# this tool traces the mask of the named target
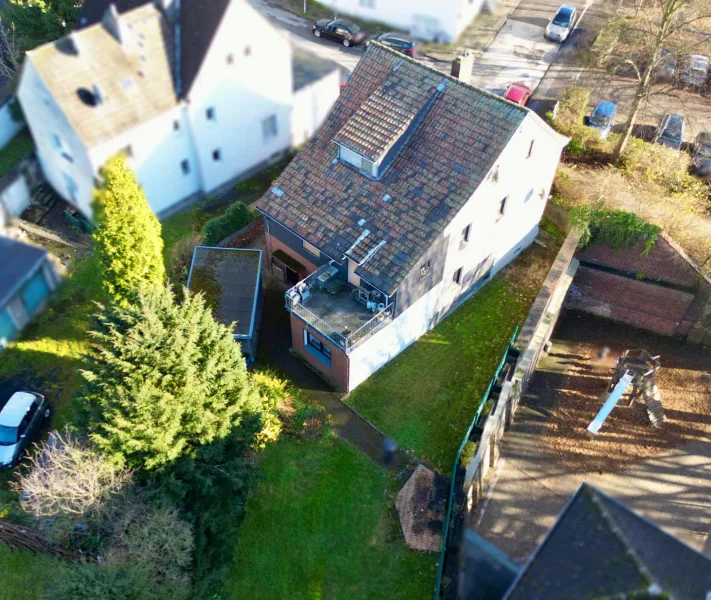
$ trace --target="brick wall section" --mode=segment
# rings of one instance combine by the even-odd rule
[[[280,249],[287,254],[306,267],[298,273],[301,280],[311,273],[317,270],[317,266],[307,260],[301,255],[297,254],[277,238],[265,232],[267,252],[267,259],[271,269],[272,262],[271,257],[272,252]]]
[[[567,305],[576,308],[664,335],[687,335],[694,322],[685,321],[684,317],[694,301],[694,294],[663,287],[650,283],[627,278],[586,267],[580,265],[573,284],[580,295],[573,295]]]
[[[323,375],[336,390],[344,392],[348,390],[349,359],[347,355],[338,347],[312,328],[309,328],[310,333],[327,345],[331,350],[331,366],[329,367],[322,361],[304,348],[304,330],[309,326],[291,312],[292,348],[315,369]]]

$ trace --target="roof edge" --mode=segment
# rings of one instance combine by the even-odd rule
[[[4,306],[6,302],[16,294],[25,282],[37,272],[42,267],[43,263],[47,260],[49,253],[46,249],[35,246],[31,246],[41,251],[42,253],[28,270],[24,276],[2,297],[0,297],[0,307]],[[24,243],[14,240],[17,243],[23,244]]]

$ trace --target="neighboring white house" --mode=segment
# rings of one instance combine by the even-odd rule
[[[313,134],[339,95],[340,74],[336,65],[293,50],[289,41],[243,0],[164,0],[135,7],[135,0],[120,3],[129,8],[123,13],[105,0],[88,0],[80,16],[79,31],[27,53],[17,95],[22,105],[44,175],[58,193],[90,218],[94,182],[99,169],[112,154],[122,151],[128,157],[155,213],[163,217],[193,200],[216,191],[281,156]]]
[[[409,33],[414,37],[429,41],[454,42],[481,10],[491,10],[498,4],[498,0],[330,0],[321,0],[323,4],[333,9],[336,13],[356,16],[368,20],[382,22]]]
[[[535,239],[562,149],[568,140],[551,129],[535,113],[385,48],[373,42],[355,69],[334,108],[313,140],[302,149],[256,206],[265,216],[266,245],[271,271],[293,285],[285,297],[291,316],[292,347],[338,388],[349,392],[444,318],[453,307],[478,289]]]

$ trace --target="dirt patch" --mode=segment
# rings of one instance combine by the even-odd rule
[[[512,285],[512,289],[536,294],[546,277],[560,248],[561,244],[547,236],[545,243],[547,247],[545,248],[535,243],[532,244],[513,261],[503,269],[500,276]]]
[[[711,373],[692,357],[690,365],[673,348],[678,342],[670,339],[648,346],[649,352],[661,354],[661,366],[656,379],[668,421],[658,428],[651,426],[645,406],[640,398],[628,407],[625,396],[615,407],[598,434],[591,441],[586,430],[607,397],[609,384],[612,373],[611,365],[624,348],[645,347],[638,344],[639,340],[628,339],[623,348],[624,339],[613,340],[614,350],[604,364],[597,363],[596,354],[600,346],[595,339],[565,347],[565,353],[558,354],[559,364],[567,366],[556,389],[551,417],[545,427],[541,442],[562,464],[577,471],[608,473],[618,471],[633,463],[681,446],[711,433]],[[599,339],[614,327],[611,323],[593,337]],[[555,358],[558,351],[554,346],[550,356]],[[686,347],[686,352],[693,355],[694,347]],[[701,348],[698,355],[706,354]],[[665,367],[665,350],[668,363]]]

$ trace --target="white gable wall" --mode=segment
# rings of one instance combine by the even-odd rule
[[[351,391],[438,323],[457,300],[471,289],[473,272],[487,257],[491,256],[492,276],[501,269],[533,241],[548,197],[563,146],[563,138],[546,130],[546,126],[529,116],[524,121],[500,156],[498,163],[498,183],[490,179],[482,184],[442,233],[449,240],[443,277],[441,281],[419,299],[389,325],[356,348],[349,356],[349,391]],[[467,225],[471,225],[468,244],[461,248],[462,231]],[[463,286],[453,282],[454,273],[461,267]],[[508,197],[503,217],[499,217],[500,200]],[[531,140],[535,140],[532,155],[527,158]]]
[[[291,143],[290,117],[292,102],[292,52],[290,42],[243,0],[233,0],[225,14],[188,98],[188,111],[203,179],[204,191],[209,192],[239,174],[288,149]],[[262,124],[273,117],[276,127]],[[214,110],[214,119],[209,119],[207,113],[210,108]],[[215,161],[212,154],[219,150],[219,159]],[[270,129],[265,136],[265,126]],[[231,54],[232,64],[227,61]]]
[[[323,4],[333,9],[337,15],[351,15],[369,20],[383,22],[421,39],[430,40],[438,39],[448,42],[454,41],[481,9],[482,0],[409,0],[405,3],[401,0],[322,0]]]
[[[24,64],[17,95],[21,103],[27,124],[34,141],[37,154],[44,176],[56,192],[86,215],[91,215],[91,205],[94,184],[93,177],[94,173],[88,151],[56,102],[28,56]]]
[[[185,198],[201,190],[202,186],[199,166],[190,131],[186,107],[181,105],[155,119],[143,123],[129,131],[125,132],[90,150],[92,166],[95,172],[113,155],[130,147],[132,156],[128,156],[128,162],[135,172],[153,211],[158,214]],[[181,164],[184,160],[188,162],[188,172],[184,173]],[[177,121],[178,129],[174,129]]]

